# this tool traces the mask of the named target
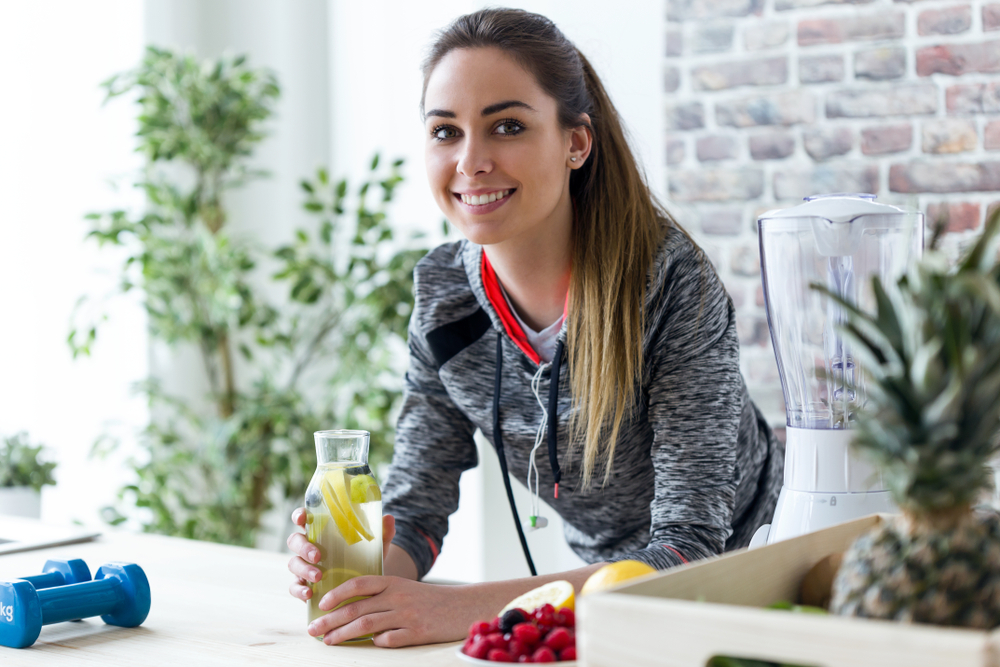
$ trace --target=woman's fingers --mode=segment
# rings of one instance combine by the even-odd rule
[[[289,591],[292,596],[305,601],[309,600],[312,595],[312,590],[305,584],[304,580],[298,579],[297,581],[289,586]]]
[[[300,533],[292,533],[288,538],[286,543],[290,550],[304,560],[311,563],[318,563],[320,559],[321,555],[319,548],[308,540],[306,536]]]
[[[308,582],[318,582],[322,577],[322,573],[319,569],[303,560],[297,556],[293,556],[288,563],[288,570],[304,583]]]
[[[377,646],[387,648],[395,648],[412,645],[418,643],[415,633],[411,630],[406,628],[394,629],[382,632],[373,638],[373,643]]]
[[[377,612],[363,615],[351,622],[325,633],[323,637],[323,642],[328,645],[335,645],[355,638],[382,632],[392,628],[392,612]]]
[[[318,606],[322,611],[334,609],[351,598],[362,596],[374,596],[384,591],[389,585],[392,577],[372,576],[359,576],[349,580],[330,591],[321,599]]]
[[[294,524],[300,527],[305,527],[306,523],[307,512],[305,508],[296,508],[292,513],[291,518]]]
[[[307,628],[307,632],[313,636],[324,636],[332,631],[352,623],[367,615],[389,611],[381,601],[368,597],[355,599],[341,607],[335,609],[314,620]],[[329,599],[329,594],[321,600],[320,609],[326,611],[322,603]],[[345,639],[340,639],[337,643]],[[359,634],[367,634],[363,632]]]

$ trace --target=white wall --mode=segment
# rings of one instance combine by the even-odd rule
[[[135,64],[141,56],[143,39],[213,58],[224,51],[249,53],[252,64],[272,67],[280,77],[284,92],[271,137],[257,151],[256,161],[273,173],[272,179],[255,183],[229,201],[234,229],[272,247],[302,222],[297,181],[322,163],[357,182],[375,151],[407,160],[406,176],[393,217],[404,226],[438,233],[442,217],[427,190],[422,166],[423,134],[418,112],[421,83],[419,64],[434,32],[457,16],[485,5],[481,2],[446,0],[433,7],[396,0],[281,2],[274,0],[160,0],[75,3],[50,1],[19,6],[0,4],[0,57],[21,64],[11,69],[15,104],[0,105],[0,127],[14,129],[0,134],[0,217],[0,365],[5,381],[0,387],[0,433],[26,429],[58,450],[60,487],[44,497],[44,516],[91,521],[127,475],[120,463],[88,463],[85,454],[107,420],[124,421],[123,432],[146,421],[146,410],[128,395],[128,384],[147,375],[147,339],[138,303],[118,302],[93,359],[72,363],[64,343],[69,312],[79,293],[112,291],[117,264],[111,254],[82,243],[82,213],[128,202],[138,207],[142,202],[127,190],[112,194],[102,183],[109,175],[126,175],[141,162],[130,153],[133,107],[123,100],[102,109],[98,81]],[[655,192],[664,193],[663,121],[661,110],[662,3],[656,0],[621,3],[610,12],[601,0],[551,0],[520,3],[553,19],[593,62],[626,122]],[[462,478],[462,503],[433,576],[464,581],[527,575],[491,446],[481,444],[481,465]],[[564,544],[558,517],[548,511],[552,526],[528,536],[540,572],[561,571],[581,564]],[[195,371],[168,376],[168,387],[183,392],[201,392],[200,368],[192,355]],[[151,365],[155,371],[177,360],[154,348]],[[520,507],[528,505],[522,482],[513,482]]]
[[[98,508],[114,501],[114,493],[127,477],[121,458],[135,448],[130,434],[147,420],[145,406],[130,394],[130,384],[146,376],[145,316],[135,299],[117,299],[108,304],[109,321],[99,336],[92,358],[73,361],[66,342],[71,312],[79,295],[113,293],[121,254],[83,240],[89,225],[82,218],[87,212],[142,204],[128,187],[130,172],[142,163],[133,150],[133,111],[123,99],[102,107],[103,93],[98,84],[113,74],[134,66],[141,56],[142,4],[127,0],[0,2],[0,61],[5,65],[0,113],[0,435],[26,430],[33,441],[48,444],[57,463],[57,487],[47,487],[43,494],[43,519],[53,522],[78,521],[99,526]],[[106,429],[126,435],[121,455],[105,461],[88,460],[91,443]],[[124,177],[124,189],[116,193],[109,186],[108,179]]]
[[[332,152],[338,171],[359,173],[376,150],[388,157],[406,158],[408,185],[400,190],[394,216],[401,224],[437,234],[443,217],[427,189],[423,166],[424,137],[418,109],[422,82],[419,66],[435,32],[458,16],[495,3],[466,0],[443,0],[432,5],[386,0],[333,0],[330,9]],[[510,5],[547,15],[581,49],[597,70],[633,136],[633,144],[656,194],[665,195],[664,120],[662,112],[663,2],[648,0],[615,3],[612,11],[605,0],[536,0]],[[491,580],[528,575],[509,510],[495,452],[480,440],[480,465],[462,476],[460,510],[453,516],[441,555],[429,577],[462,581]],[[538,572],[557,572],[583,564],[565,545],[558,516],[549,510],[550,526],[527,536]],[[528,496],[522,481],[513,481],[518,507],[527,508]]]

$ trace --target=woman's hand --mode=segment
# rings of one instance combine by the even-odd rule
[[[292,596],[304,600],[309,600],[312,594],[309,583],[319,581],[322,576],[321,570],[313,565],[320,560],[321,556],[319,548],[308,540],[306,536],[299,532],[294,532],[287,538],[287,545],[294,554],[288,564],[288,568],[296,577],[296,581],[290,585],[289,590]],[[382,538],[383,542],[383,560],[387,557],[392,540],[395,534],[395,524],[393,516],[388,514],[383,516]],[[304,528],[306,523],[306,510],[298,507],[292,514],[293,523],[298,526]]]
[[[347,581],[325,595],[319,603],[319,608],[325,611],[333,609],[348,599],[358,596],[370,596],[329,612],[308,625],[309,635],[322,636],[325,643],[330,645],[373,633],[375,645],[383,647],[397,647],[459,640],[465,637],[469,626],[475,621],[492,616],[496,611],[472,587],[449,585],[432,585],[394,576],[360,576]]]

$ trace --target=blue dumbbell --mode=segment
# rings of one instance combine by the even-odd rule
[[[24,581],[28,581],[37,590],[91,581],[91,574],[89,568],[83,560],[79,559],[69,560],[48,560],[43,567],[42,574],[19,578]]]
[[[150,592],[147,578],[139,565],[128,563],[108,563],[99,568],[92,581],[77,583],[38,590],[27,580],[0,583],[0,645],[15,648],[28,647],[36,641],[43,625],[100,615],[106,624],[124,627],[136,627],[144,621],[150,609]]]

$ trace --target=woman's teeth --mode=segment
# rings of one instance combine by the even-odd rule
[[[466,204],[476,206],[491,203],[503,198],[509,194],[511,190],[506,190],[480,195],[460,195],[462,201]]]

